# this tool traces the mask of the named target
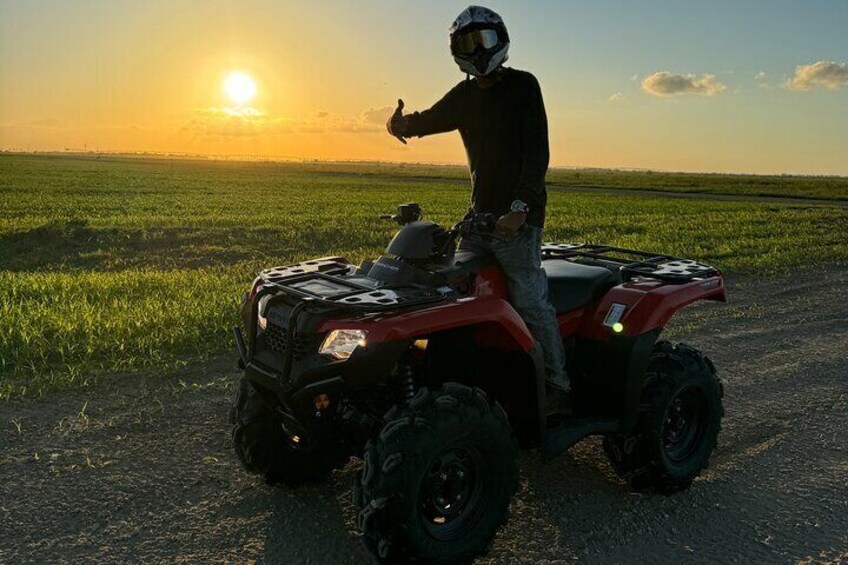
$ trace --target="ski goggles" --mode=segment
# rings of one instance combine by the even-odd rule
[[[456,38],[454,43],[455,51],[461,54],[473,54],[479,46],[485,49],[489,49],[497,45],[499,40],[497,31],[493,29],[481,29],[466,32],[460,35]]]

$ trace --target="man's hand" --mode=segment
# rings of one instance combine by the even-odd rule
[[[398,105],[395,111],[387,122],[386,126],[389,134],[395,137],[404,144],[408,143],[405,138],[408,127],[408,118],[403,115],[402,111],[404,107],[404,103],[402,99],[398,99]]]
[[[527,214],[524,212],[509,212],[498,219],[496,223],[496,232],[502,235],[512,236],[525,224]]]

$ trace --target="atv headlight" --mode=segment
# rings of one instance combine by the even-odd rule
[[[347,329],[343,330],[334,330],[329,333],[323,342],[319,351],[322,354],[329,355],[339,360],[345,360],[349,358],[357,347],[366,345],[366,335],[364,331]]]

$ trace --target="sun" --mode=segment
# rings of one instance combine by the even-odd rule
[[[257,89],[256,83],[252,77],[245,73],[240,71],[232,71],[227,76],[223,83],[223,89],[232,102],[239,106],[246,104],[252,101],[256,94]]]

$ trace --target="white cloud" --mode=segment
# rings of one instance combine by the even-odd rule
[[[768,75],[766,71],[760,70],[754,77],[758,84],[759,88],[766,90],[770,90],[772,88],[768,81]]]
[[[628,78],[632,82],[637,82],[639,77],[639,75],[637,74],[635,74]]]
[[[620,102],[624,99],[624,95],[620,92],[617,92],[609,96],[608,100],[611,102]]]
[[[848,63],[840,63],[829,61],[819,61],[810,65],[801,65],[797,66],[794,74],[786,83],[786,87],[792,90],[801,91],[805,91],[815,87],[821,87],[832,90],[836,90],[844,86],[848,85]]]
[[[715,75],[705,74],[699,77],[692,74],[687,75],[675,74],[664,71],[660,71],[647,76],[642,82],[642,89],[649,94],[656,96],[663,97],[685,94],[696,94],[708,96],[713,96],[726,90],[726,86],[715,80]]]

